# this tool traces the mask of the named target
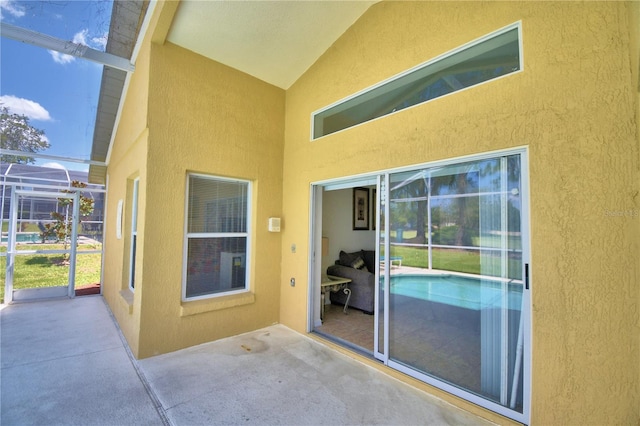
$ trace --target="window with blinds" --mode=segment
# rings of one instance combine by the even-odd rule
[[[246,264],[249,244],[249,204],[251,187],[250,182],[192,174],[188,176],[185,250],[183,300],[190,300],[249,290]]]

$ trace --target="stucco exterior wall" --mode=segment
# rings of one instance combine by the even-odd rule
[[[268,218],[281,216],[282,198],[282,174],[285,94],[283,90],[166,42],[166,45],[152,44],[149,84],[149,118],[148,167],[146,177],[144,246],[153,250],[145,255],[142,264],[142,312],[140,324],[141,333],[138,356],[142,358],[249,331],[278,322],[281,236],[267,231]],[[251,259],[246,260],[250,272],[250,293],[181,303],[186,183],[188,171],[253,181]]]
[[[304,333],[308,329],[310,182],[526,145],[529,149],[532,310],[532,424],[637,424],[640,418],[640,139],[639,3],[605,2],[382,2],[371,8],[287,92],[170,44],[142,44],[109,161],[103,292],[135,355],[142,358],[248,331],[279,322]],[[524,71],[313,141],[309,141],[311,112],[516,21],[523,21]],[[250,293],[181,303],[186,174],[190,172],[247,179],[254,183],[253,200]],[[116,207],[120,199],[127,201],[127,181],[140,177],[136,294],[126,290],[127,240],[115,238]],[[410,379],[414,383],[462,407],[501,423],[506,420]],[[267,232],[267,217],[283,217],[282,234]],[[169,18],[161,25],[165,34],[170,24]],[[295,277],[298,285],[290,287],[289,278]]]
[[[383,2],[372,7],[287,91],[283,187],[283,215],[287,224],[282,235],[281,323],[305,333],[307,321],[309,238],[309,184],[315,181],[525,145],[529,147],[532,292],[532,424],[636,424],[640,418],[639,389],[640,363],[638,303],[639,197],[637,118],[637,86],[631,85],[630,33],[627,4],[602,2],[575,3],[521,2]],[[425,61],[516,21],[523,21],[524,71],[310,142],[310,113]],[[288,286],[288,277],[297,277],[297,287]],[[449,399],[470,409],[474,407]]]
[[[132,75],[112,149],[107,170],[106,221],[104,240],[103,279],[103,294],[119,324],[134,354],[138,354],[140,329],[140,311],[142,288],[134,294],[129,289],[128,283],[130,231],[130,221],[123,220],[122,238],[116,238],[116,228],[118,201],[123,200],[123,213],[131,208],[131,193],[127,191],[128,181],[136,177],[140,178],[141,182],[146,182],[147,148],[148,137],[147,122],[149,60],[149,43],[140,52],[136,62],[136,72]],[[138,196],[138,209],[139,215],[138,232],[144,235],[145,188],[141,184]],[[140,240],[137,248],[139,265],[144,255],[144,242]],[[136,276],[141,277],[141,270]]]
[[[629,9],[628,13],[629,21],[629,27],[631,31],[630,49],[631,57],[631,85],[636,87],[635,105],[636,115],[636,141],[637,151],[640,159],[640,2],[636,1],[628,4]],[[634,237],[636,241],[640,240],[640,215],[636,218],[638,225]],[[640,310],[640,286],[637,286],[638,309]],[[640,270],[640,253],[637,257],[638,270]],[[640,323],[638,326],[638,339],[640,339]],[[640,383],[640,367],[639,369],[637,382]],[[637,166],[640,170],[640,161],[639,159]],[[640,366],[640,357],[637,362]]]

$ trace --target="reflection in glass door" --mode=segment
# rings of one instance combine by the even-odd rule
[[[528,418],[528,374],[528,337],[528,280],[524,273],[529,258],[525,249],[526,189],[523,184],[524,151],[509,155],[388,174],[380,178],[378,254],[380,265],[376,355],[391,366],[514,419],[526,422]]]

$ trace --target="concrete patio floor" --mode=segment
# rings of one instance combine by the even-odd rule
[[[138,361],[133,358],[102,296],[86,296],[72,299],[61,299],[3,306],[0,315],[0,374],[0,424],[5,425],[198,425],[203,424],[322,425],[482,425],[490,423],[375,370],[316,341],[278,324],[249,333]]]

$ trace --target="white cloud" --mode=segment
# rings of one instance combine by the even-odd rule
[[[53,121],[48,111],[37,102],[22,98],[10,95],[4,95],[0,97],[0,104],[7,107],[11,113],[13,113],[26,116],[33,120],[42,121]]]
[[[98,37],[90,37],[88,29],[83,29],[75,34],[72,40],[74,43],[90,47],[96,49],[104,48],[106,45],[108,33]],[[75,61],[76,57],[55,51],[49,50],[49,52],[55,62],[63,65]]]
[[[106,46],[108,38],[108,33],[104,33],[104,34],[98,37],[93,37],[92,40],[93,43],[96,48],[101,48],[103,51],[106,47]]]
[[[63,65],[69,63],[74,62],[76,58],[71,55],[65,54],[55,51],[49,50],[49,52],[56,63]],[[74,35],[73,40],[72,38],[73,43],[79,44],[87,46],[86,37],[88,33],[88,29],[84,29]]]
[[[62,164],[55,162],[49,162],[42,164],[42,167],[53,168],[57,169],[61,169],[66,170],[66,169]]]
[[[88,29],[84,29],[79,32],[75,34],[72,41],[77,44],[88,46],[88,44],[86,40],[88,33]]]
[[[49,52],[51,55],[54,61],[55,62],[59,64],[66,64],[75,61],[75,57],[70,55],[61,53],[57,51],[49,50]]]
[[[25,15],[25,9],[12,0],[0,0],[0,19],[4,19],[4,11],[15,17],[19,18]]]

